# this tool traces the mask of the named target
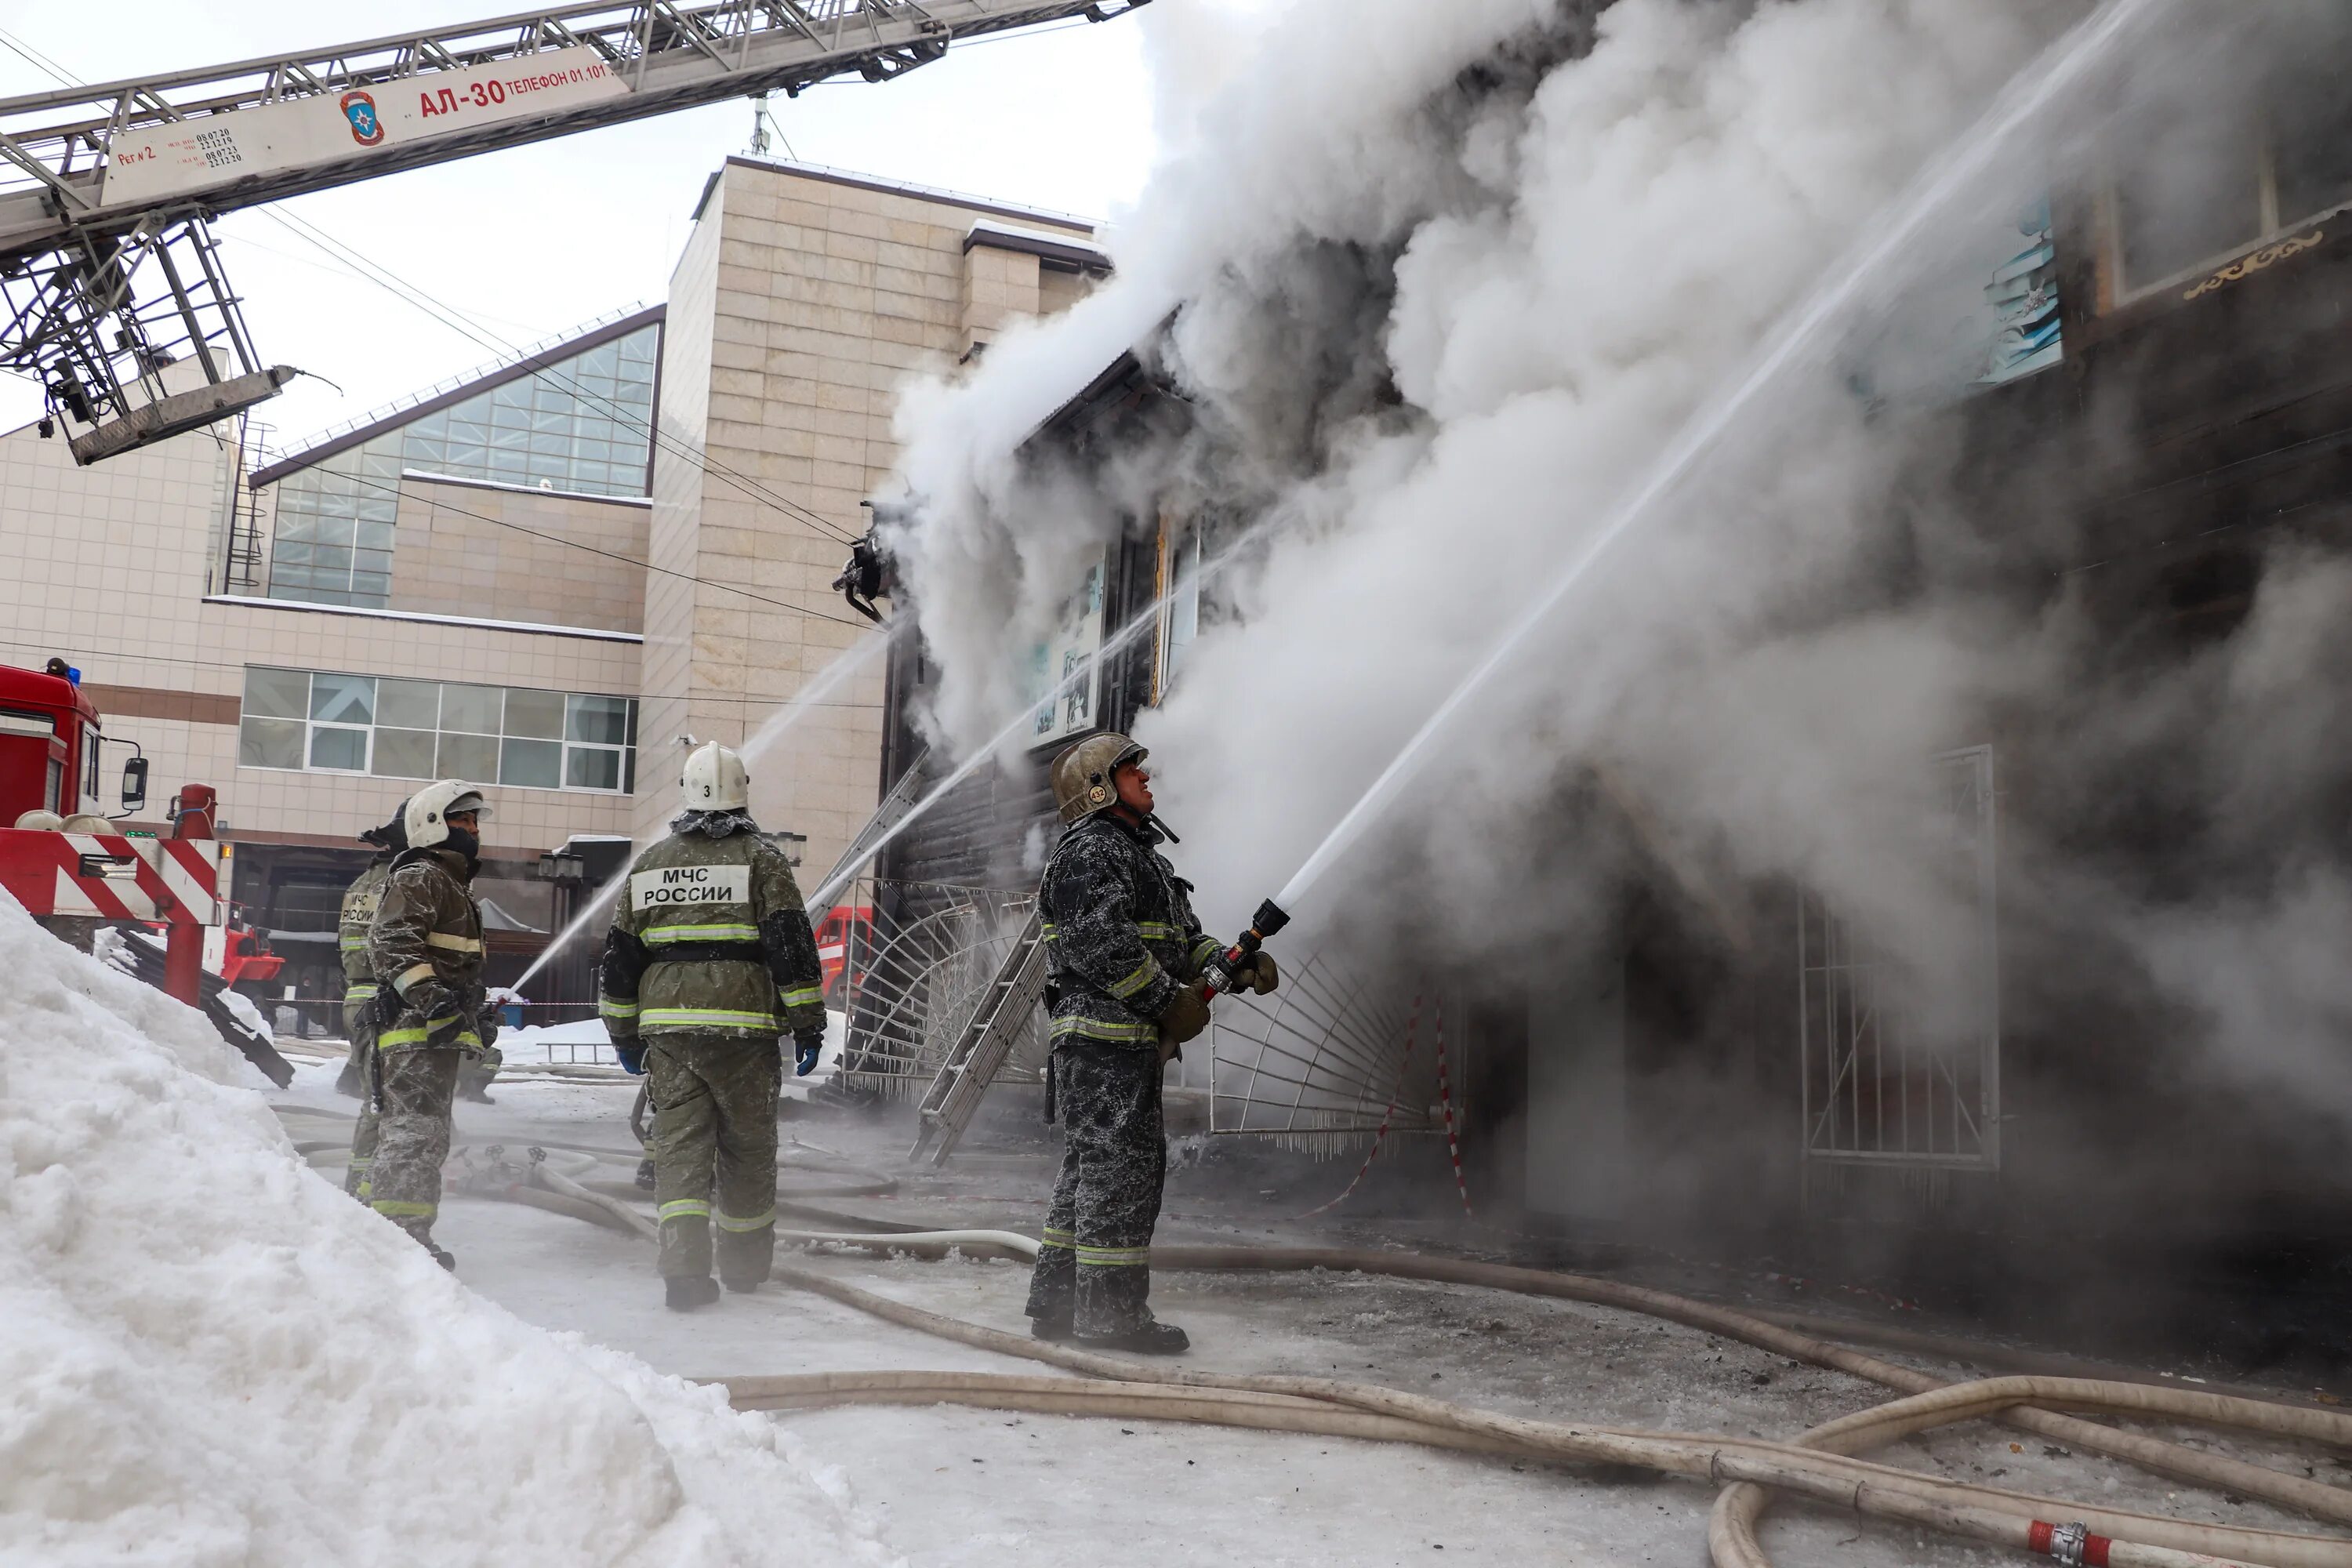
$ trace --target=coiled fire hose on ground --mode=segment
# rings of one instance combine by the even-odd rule
[[[1156,1247],[1153,1260],[1163,1268],[1347,1270],[1572,1300],[1661,1318],[1893,1387],[1911,1396],[1828,1423],[1789,1443],[1530,1421],[1373,1385],[1290,1375],[1234,1376],[1129,1362],[950,1319],[804,1269],[780,1265],[776,1279],[919,1331],[1087,1374],[1078,1378],[926,1372],[845,1373],[718,1379],[738,1409],[790,1409],[848,1404],[961,1404],[997,1409],[1185,1421],[1414,1444],[1538,1460],[1633,1466],[1722,1485],[1708,1524],[1715,1568],[1772,1568],[1755,1533],[1770,1489],[1790,1491],[1869,1515],[2072,1562],[2134,1568],[2352,1568],[2352,1541],[2278,1531],[2192,1523],[1932,1478],[1853,1458],[1854,1453],[1933,1427],[1987,1416],[2206,1486],[2258,1498],[2334,1522],[2352,1523],[2352,1491],[2037,1406],[2200,1424],[2352,1449],[2352,1416],[2258,1400],[2117,1381],[2034,1376],[1953,1384],[1735,1310],[1617,1282],[1507,1266],[1366,1248]],[[779,1240],[936,1257],[950,1251],[1034,1258],[1034,1239],[993,1230],[913,1231],[857,1221],[856,1233],[779,1230]],[[529,1181],[488,1193],[652,1239],[659,1233],[649,1218],[537,1158]],[[619,1151],[571,1151],[619,1161]]]
[[[1761,1483],[1882,1517],[2052,1554],[2037,1535],[2065,1551],[2062,1530],[2079,1521],[2114,1542],[2083,1560],[2148,1566],[2223,1562],[2275,1568],[2352,1568],[2352,1541],[2175,1521],[1948,1481],[1790,1444],[1525,1421],[1372,1385],[1298,1376],[1233,1376],[1130,1363],[946,1318],[818,1274],[783,1265],[777,1279],[899,1324],[982,1349],[1048,1363],[1102,1381],[1074,1394],[1097,1413],[1144,1416],[1171,1408],[1165,1391],[1140,1394],[1133,1405],[1116,1405],[1138,1383],[1184,1391],[1233,1425],[1477,1449],[1545,1460],[1629,1465],[1724,1483]],[[1858,1447],[1996,1412],[2033,1397],[2077,1408],[2193,1421],[2352,1447],[2352,1417],[2230,1396],[2091,1380],[2026,1377],[1938,1387],[1924,1405],[1906,1401],[1863,1414],[1871,1425],[1844,1434]],[[2145,1446],[2135,1458],[2162,1457],[2166,1470],[2237,1490],[2242,1476],[2294,1483],[2297,1504],[2325,1504],[2325,1518],[2352,1513],[2352,1494],[2253,1466],[2077,1421],[2087,1433]],[[720,1380],[739,1406],[906,1401],[890,1373]],[[987,1405],[1025,1394],[982,1373],[930,1373],[931,1400]],[[922,1253],[952,1245],[920,1233],[844,1238],[797,1232],[793,1238]],[[1181,1269],[1242,1248],[1155,1248],[1155,1262]],[[990,1244],[1008,1253],[1034,1252],[1034,1243],[1007,1232],[984,1232]],[[1345,1259],[1356,1256],[1340,1249],[1266,1249],[1266,1256]],[[1752,1558],[1717,1555],[1717,1568],[1769,1568],[1759,1549]],[[1622,1289],[1609,1282],[1549,1275],[1557,1285]],[[1370,1262],[1457,1264],[1372,1252]],[[1353,1268],[1352,1261],[1294,1262],[1277,1266]],[[1758,1321],[1785,1349],[1794,1336]],[[2284,1502],[2283,1489],[2266,1486],[2253,1493]],[[1581,1291],[1557,1289],[1540,1293],[1584,1299]],[[1239,1406],[1221,1404],[1223,1394],[1247,1396]],[[1306,1403],[1266,1405],[1269,1394]],[[1011,1408],[1053,1408],[1026,1401]],[[1714,1315],[1723,1310],[1678,1303]]]

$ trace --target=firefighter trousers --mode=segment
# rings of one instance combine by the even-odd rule
[[[371,1164],[366,1174],[371,1206],[423,1242],[428,1242],[442,1193],[442,1168],[451,1145],[453,1100],[465,1052],[449,1047],[414,1046],[374,1052],[381,1103]]]
[[[716,1264],[722,1279],[743,1289],[768,1279],[773,1256],[782,1053],[777,1039],[680,1033],[647,1037],[646,1059],[654,1120],[652,1144],[660,1227],[658,1270],[663,1277],[709,1277],[713,1265],[713,1225],[717,1227]]]
[[[378,1140],[380,1117],[377,1108],[379,1062],[374,1043],[376,1031],[370,1026],[352,1026],[348,1066],[356,1068],[360,1089],[361,1109],[356,1121],[344,1183],[345,1192],[363,1204],[372,1201],[371,1171]]]
[[[1160,1206],[1166,1169],[1161,1064],[1154,1048],[1074,1040],[1057,1046],[1051,1061],[1056,1101],[1065,1130],[1065,1152],[1046,1217],[1026,1310],[1032,1319],[1071,1325],[1078,1335],[1095,1337],[1129,1333],[1150,1323],[1150,1245]]]

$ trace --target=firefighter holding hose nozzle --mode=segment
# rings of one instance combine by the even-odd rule
[[[1210,1021],[1203,975],[1223,954],[1223,943],[1205,934],[1189,902],[1190,887],[1155,847],[1175,837],[1156,820],[1146,750],[1124,735],[1105,732],[1081,741],[1055,759],[1050,781],[1065,829],[1049,860],[1040,889],[1052,1051],[1047,1085],[1048,1118],[1058,1110],[1065,1125],[1065,1152],[1047,1214],[1026,1310],[1037,1339],[1072,1339],[1090,1348],[1174,1355],[1190,1345],[1182,1329],[1156,1321],[1148,1304],[1150,1243],[1160,1206],[1166,1165],[1162,1105],[1162,1069]],[[1271,956],[1253,950],[1230,979],[1263,995],[1278,983]]]

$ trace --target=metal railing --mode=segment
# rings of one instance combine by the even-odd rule
[[[854,925],[847,945],[839,1003],[846,1016],[841,1078],[845,1084],[892,1095],[919,1095],[930,1084],[1012,949],[1034,905],[1034,892],[858,878],[838,901],[873,910],[872,923]],[[1047,1047],[1042,1011],[1034,1009],[1009,1058],[993,1078],[998,1082],[1040,1084]]]
[[[1938,954],[1936,968],[1958,994],[1930,1026],[1916,1004],[1914,969],[1813,893],[1799,898],[1797,940],[1804,1158],[1811,1163],[1992,1171],[2000,1167],[2000,992],[1996,893],[1997,804],[1991,749],[1979,746],[1937,758],[1943,797],[1924,853],[1966,910],[1957,952]]]
[[[1386,1125],[1391,1135],[1441,1131],[1434,1034],[1439,1011],[1456,1016],[1428,981],[1328,945],[1302,963],[1283,968],[1281,987],[1269,997],[1227,997],[1217,1004],[1208,1038],[1211,1068],[1210,1133],[1257,1136],[1325,1158],[1361,1145]],[[1464,1031],[1458,1026],[1447,1044],[1454,1082],[1461,1081]],[[1412,1025],[1416,999],[1420,1002],[1418,1029]]]

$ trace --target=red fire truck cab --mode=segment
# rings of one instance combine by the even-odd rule
[[[46,810],[62,816],[106,812],[99,765],[102,721],[94,704],[69,676],[0,666],[0,828],[12,828],[25,813]],[[144,800],[145,768],[142,758],[134,773],[125,771],[122,809],[133,809]]]

